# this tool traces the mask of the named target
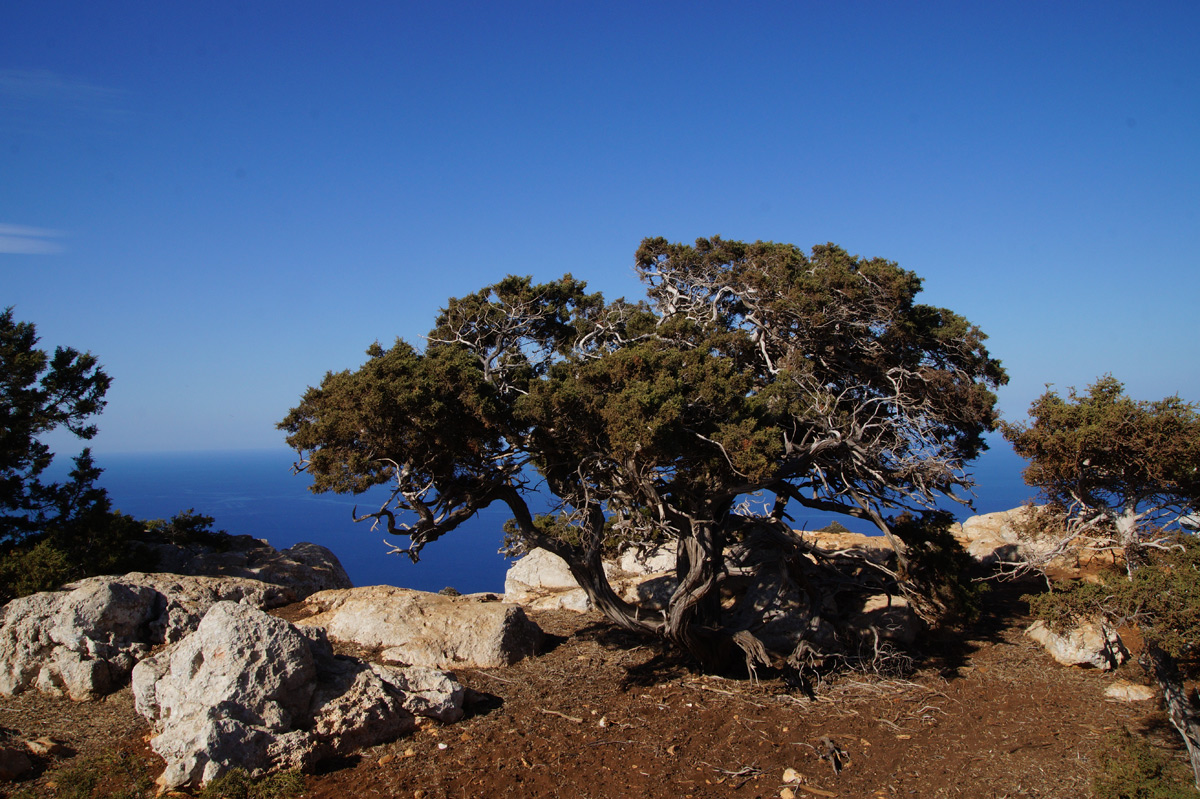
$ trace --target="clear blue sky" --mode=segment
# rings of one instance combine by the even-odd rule
[[[631,256],[645,235],[688,241],[707,235],[813,244],[832,240],[854,253],[893,259],[925,278],[925,301],[957,310],[982,328],[1013,379],[1000,395],[1004,415],[1019,419],[1045,383],[1080,387],[1109,371],[1145,400],[1175,393],[1200,401],[1200,254],[1200,3],[698,2],[106,3],[41,0],[0,9],[0,303],[38,326],[44,342],[96,352],[114,380],[96,452],[273,447],[283,442],[273,425],[326,370],[356,367],[371,341],[418,340],[443,302],[514,272],[548,279],[569,271],[611,296],[639,294]]]

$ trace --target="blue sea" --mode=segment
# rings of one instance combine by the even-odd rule
[[[504,574],[510,562],[499,554],[507,508],[497,503],[445,537],[425,548],[417,565],[404,556],[389,555],[382,530],[370,531],[370,522],[354,523],[351,516],[356,503],[360,513],[376,509],[387,492],[357,497],[309,492],[310,478],[291,473],[295,453],[282,449],[265,451],[223,451],[96,455],[97,464],[105,470],[98,482],[106,488],[115,508],[139,518],[167,518],[186,508],[214,517],[216,528],[266,539],[274,546],[282,549],[305,540],[327,546],[338,556],[355,585],[389,584],[433,592],[451,586],[464,593],[503,590]],[[994,437],[991,448],[971,467],[977,483],[973,509],[952,506],[958,518],[1017,507],[1033,494],[1019,476],[1025,464],[1002,438]],[[817,529],[836,519],[852,529],[871,534],[874,529],[833,514],[795,514],[794,528]],[[60,455],[54,465],[64,471],[70,459]]]

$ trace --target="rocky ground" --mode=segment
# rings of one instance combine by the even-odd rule
[[[992,591],[990,616],[967,637],[942,639],[905,674],[844,674],[819,685],[814,700],[773,678],[754,682],[705,677],[691,670],[688,663],[655,645],[613,630],[596,615],[557,611],[531,614],[550,636],[548,652],[506,668],[457,671],[458,680],[473,690],[466,719],[451,725],[425,721],[416,733],[330,764],[306,779],[308,797],[736,797],[810,796],[821,797],[1087,797],[1099,753],[1109,735],[1127,729],[1147,734],[1167,748],[1177,746],[1155,702],[1121,703],[1104,699],[1104,689],[1118,678],[1139,680],[1136,665],[1114,675],[1061,667],[1020,632],[1028,622],[1017,588]],[[31,692],[5,699],[0,709],[0,734],[17,740],[49,736],[66,744],[66,751],[41,757],[34,779],[0,786],[6,796],[137,796],[163,765],[145,745],[148,725],[134,713],[128,688],[100,701],[74,703]]]

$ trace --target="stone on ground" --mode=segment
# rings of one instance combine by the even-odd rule
[[[542,640],[541,630],[518,606],[506,603],[480,602],[467,597],[453,597],[388,586],[371,586],[344,590],[320,592],[305,599],[305,605],[316,614],[296,622],[302,626],[323,628],[331,640],[379,651],[383,661],[434,668],[486,668],[509,665],[537,652]]]

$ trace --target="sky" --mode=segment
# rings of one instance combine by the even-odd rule
[[[1175,394],[1200,402],[1200,345],[1196,325],[1200,275],[1200,5],[1193,2],[573,2],[139,3],[38,1],[0,9],[0,306],[37,325],[43,347],[70,346],[95,353],[114,381],[93,447],[97,453],[282,447],[277,423],[327,371],[356,368],[371,342],[419,341],[444,303],[515,273],[546,280],[570,272],[607,296],[641,296],[631,261],[641,238],[773,240],[809,247],[829,240],[858,255],[891,259],[924,278],[923,302],[953,309],[981,328],[1011,377],[998,400],[1003,417],[1018,422],[1048,383],[1062,392],[1111,372],[1140,400]]]

